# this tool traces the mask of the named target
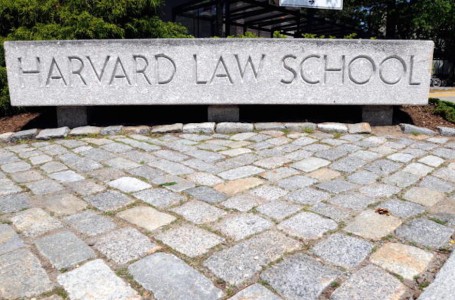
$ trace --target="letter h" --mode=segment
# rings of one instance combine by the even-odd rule
[[[41,69],[40,59],[39,57],[35,57],[36,59],[36,69],[32,69],[24,70],[23,66],[22,65],[22,57],[18,57],[19,67],[19,72],[21,76],[20,77],[21,87],[25,87],[24,79],[23,76],[26,75],[28,76],[33,75],[38,75],[39,81],[40,85],[41,83],[41,73],[40,69]]]

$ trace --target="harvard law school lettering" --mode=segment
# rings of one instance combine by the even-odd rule
[[[164,104],[392,104],[427,104],[433,44],[427,41],[376,41],[334,40],[226,39],[179,39],[175,40],[136,40],[9,42],[5,43],[8,79],[13,104],[25,106],[54,105],[141,105]]]

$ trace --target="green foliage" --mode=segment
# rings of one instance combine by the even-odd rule
[[[440,115],[445,119],[450,122],[455,123],[455,104],[450,102],[443,101],[435,98],[430,98],[430,103],[434,104],[435,106],[434,113]]]
[[[287,38],[288,36],[284,34],[280,34],[282,33],[279,31],[274,31],[273,34],[273,38]]]
[[[0,115],[8,114],[16,111],[9,106],[9,99],[7,86],[3,44],[4,40],[49,40],[58,39],[62,40],[81,39],[106,39],[111,38],[115,39],[130,38],[187,38],[192,36],[187,34],[186,28],[176,23],[162,21],[159,17],[159,10],[162,0],[30,0],[0,0]]]
[[[261,38],[258,35],[252,32],[248,31],[247,30],[244,34],[234,35],[227,36],[227,38]]]

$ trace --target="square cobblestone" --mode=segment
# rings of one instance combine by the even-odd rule
[[[42,180],[24,184],[36,195],[41,195],[53,193],[63,190],[64,188],[62,185],[53,180],[49,179],[44,179]]]
[[[370,300],[393,300],[400,299],[406,291],[405,286],[396,278],[379,268],[372,265],[368,265],[355,273],[337,289],[335,291],[330,299],[337,300],[367,299]]]
[[[277,227],[282,230],[288,234],[306,240],[311,240],[320,238],[328,231],[334,230],[339,226],[336,222],[330,219],[324,218],[316,214],[308,212],[302,212],[280,223]]]
[[[122,193],[115,191],[108,191],[94,195],[89,196],[84,198],[87,202],[95,207],[100,210],[105,211],[110,211],[117,210],[128,205],[134,201]]]
[[[330,161],[324,159],[313,157],[309,157],[291,165],[292,167],[305,172],[311,172],[323,167],[324,167],[330,164]]]
[[[4,224],[0,224],[0,255],[4,254],[11,251],[24,247],[25,245],[24,243],[13,229],[11,226]]]
[[[399,193],[401,190],[400,188],[394,186],[376,183],[377,184],[373,184],[365,186],[359,189],[360,192],[370,197],[380,198],[381,197],[390,197],[395,195]]]
[[[437,249],[448,245],[451,236],[455,231],[455,229],[453,229],[426,219],[421,218],[413,220],[408,223],[404,224],[396,230],[396,235],[401,238],[410,242],[416,243],[416,244],[430,248]]]
[[[273,201],[278,199],[284,196],[289,192],[279,187],[268,185],[262,185],[262,186],[253,189],[253,190],[249,191],[249,193],[255,196],[259,197],[268,201]]]
[[[212,186],[223,183],[223,180],[213,174],[201,172],[191,174],[187,175],[187,179],[193,182],[197,185]]]
[[[433,257],[433,254],[412,246],[405,245],[398,243],[387,243],[371,255],[370,261],[375,264],[389,271],[397,274],[408,280],[412,280],[426,270]]]
[[[281,298],[276,295],[272,292],[263,286],[259,284],[254,284],[239,292],[235,295],[232,297],[228,299],[231,300],[280,300]]]
[[[365,209],[371,204],[377,202],[377,198],[370,197],[357,193],[348,193],[346,194],[338,195],[329,199],[328,202],[329,202],[338,206],[349,209],[353,210],[358,211]]]
[[[130,300],[137,300],[142,299],[135,290],[134,290],[126,283],[118,277],[115,274],[100,258],[89,262],[78,268],[66,273],[59,275],[57,279],[58,283],[65,289],[70,299],[76,299],[80,300],[85,299],[107,299]]]
[[[214,228],[218,230],[223,234],[235,240],[240,240],[252,235],[263,231],[269,228],[273,225],[271,222],[256,215],[252,214],[241,214],[237,215],[232,215],[225,218],[216,224]]]
[[[351,182],[358,184],[364,185],[374,183],[379,177],[380,176],[372,172],[366,171],[359,171],[354,173],[353,173],[346,178]]]
[[[222,203],[223,206],[229,209],[235,209],[242,212],[246,212],[260,205],[265,202],[267,202],[266,200],[260,197],[249,194],[241,194],[232,197],[223,202]]]
[[[311,185],[315,183],[317,181],[313,179],[306,176],[298,175],[299,176],[294,176],[283,179],[278,181],[278,186],[284,189],[291,191],[297,190]]]
[[[336,179],[331,181],[327,181],[317,185],[316,186],[321,189],[332,193],[339,193],[346,192],[353,189],[357,188],[358,186],[347,181],[339,179]]]
[[[27,297],[33,297],[52,290],[53,286],[48,276],[38,260],[29,250],[24,248],[1,255],[0,256],[0,298],[5,299],[21,299]]]
[[[313,247],[312,250],[316,255],[329,262],[336,265],[349,269],[356,267],[369,255],[373,248],[373,244],[364,240],[338,233],[330,236],[326,239],[320,242]]]
[[[117,214],[117,216],[135,225],[145,229],[149,231],[152,231],[161,227],[167,225],[171,223],[176,219],[174,216],[164,213],[158,211],[150,207],[146,206],[137,206],[132,208],[128,209]]]
[[[210,187],[204,186],[200,186],[198,187],[193,188],[186,190],[185,191],[185,192],[195,199],[198,200],[210,203],[217,203],[226,200],[227,196],[225,194],[218,191]]]
[[[193,225],[184,225],[166,231],[156,236],[157,239],[179,252],[189,257],[196,257],[205,254],[212,248],[224,242],[224,239],[206,230],[197,227]]]
[[[68,215],[76,213],[83,210],[87,207],[87,203],[72,194],[63,192],[60,192],[55,194],[45,195],[39,198],[38,202],[41,207],[47,210],[56,215]]]
[[[215,287],[210,280],[180,259],[173,255],[164,253],[156,253],[140,260],[129,266],[128,271],[138,283],[147,290],[151,291],[157,300],[179,300],[183,299],[202,300],[212,300],[221,298],[223,294],[221,290]]]
[[[47,258],[56,269],[69,268],[96,256],[93,250],[71,232],[66,231],[39,238],[41,239],[36,240],[35,244],[38,250],[43,256]]]
[[[300,210],[302,208],[298,205],[289,203],[285,201],[277,200],[278,201],[269,202],[259,206],[257,209],[259,212],[265,215],[278,221],[280,221],[293,214]]]
[[[330,198],[330,194],[325,192],[321,191],[311,188],[307,187],[309,188],[304,188],[293,192],[287,195],[286,198],[290,200],[299,204],[309,205],[313,205],[326,200]]]
[[[86,211],[66,217],[64,220],[67,223],[76,230],[81,233],[89,236],[93,236],[107,232],[115,228],[116,227],[115,223],[108,218],[104,216],[99,215],[92,211]]]
[[[233,285],[239,285],[250,279],[268,264],[278,259],[283,255],[289,252],[296,250],[299,246],[298,242],[285,236],[284,234],[272,231],[267,231],[247,240],[241,242],[229,248],[220,251],[212,255],[204,262],[204,266],[210,269],[216,276]]]
[[[184,196],[162,188],[157,188],[155,189],[150,189],[141,191],[134,194],[134,198],[135,197],[153,206],[160,208],[166,208],[177,204],[187,199]]]
[[[351,222],[343,229],[346,231],[352,233],[365,238],[374,240],[378,240],[392,233],[397,227],[401,225],[401,220],[393,216],[381,215],[371,210],[366,210],[361,213]]]
[[[319,262],[308,256],[303,254],[297,254],[285,259],[281,262],[261,274],[261,279],[265,281],[277,291],[281,295],[286,299],[315,300],[319,298],[325,288],[326,288],[342,273],[330,267],[325,266]]]
[[[208,204],[204,202],[197,201],[193,200],[195,201],[190,201],[176,208],[172,209],[172,211],[180,215],[187,220],[196,224],[202,224],[206,223],[213,222],[225,215],[226,213],[225,211]]]
[[[82,176],[73,171],[69,170],[65,170],[67,171],[62,171],[50,174],[49,177],[60,182],[74,182],[83,180],[86,179]]]
[[[444,193],[427,188],[423,187],[413,187],[407,191],[404,195],[403,198],[406,200],[410,201],[426,206],[430,207],[443,200],[445,197]]]
[[[222,172],[218,174],[221,178],[228,180],[233,180],[247,177],[255,175],[260,173],[264,171],[264,169],[253,166],[244,166],[242,167],[241,167]]]
[[[122,177],[120,178],[112,181],[108,183],[109,186],[113,188],[117,189],[125,193],[128,193],[137,192],[141,190],[147,189],[151,187],[149,184],[133,177]]]
[[[337,222],[345,221],[347,219],[351,217],[351,212],[346,209],[334,206],[329,204],[323,203],[321,202],[311,207],[311,211],[317,213],[321,215],[329,218]]]
[[[24,209],[30,208],[31,204],[29,195],[26,193],[22,193],[20,194],[15,194],[3,196],[0,196],[0,213],[9,213],[16,212],[20,211]]]
[[[108,233],[97,239],[94,248],[96,249],[108,258],[118,264],[122,265],[139,258],[147,254],[149,254],[154,250],[158,248],[156,244],[152,243],[147,236],[144,235],[134,228],[122,228]]]
[[[403,218],[409,218],[415,216],[424,212],[425,208],[422,206],[418,204],[410,202],[398,200],[396,199],[392,199],[378,205],[377,208],[383,208],[388,209],[391,214],[398,217]]]
[[[47,213],[43,210],[39,208],[31,208],[24,211],[18,213],[10,219],[15,228],[25,236],[30,237],[35,237],[45,233],[52,230],[62,227],[62,224],[56,219],[52,217]]]

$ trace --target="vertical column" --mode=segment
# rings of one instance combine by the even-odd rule
[[[240,109],[239,106],[235,105],[210,105],[212,106],[208,106],[208,121],[211,122],[239,122],[239,113]]]
[[[76,106],[72,107],[66,106],[56,107],[57,117],[57,121],[58,127],[62,127],[66,126],[71,128],[83,126],[88,125],[88,108],[84,106]]]
[[[367,122],[374,126],[387,125],[392,125],[393,123],[393,106],[389,106],[383,105],[385,106],[363,106],[362,109],[362,121]]]

